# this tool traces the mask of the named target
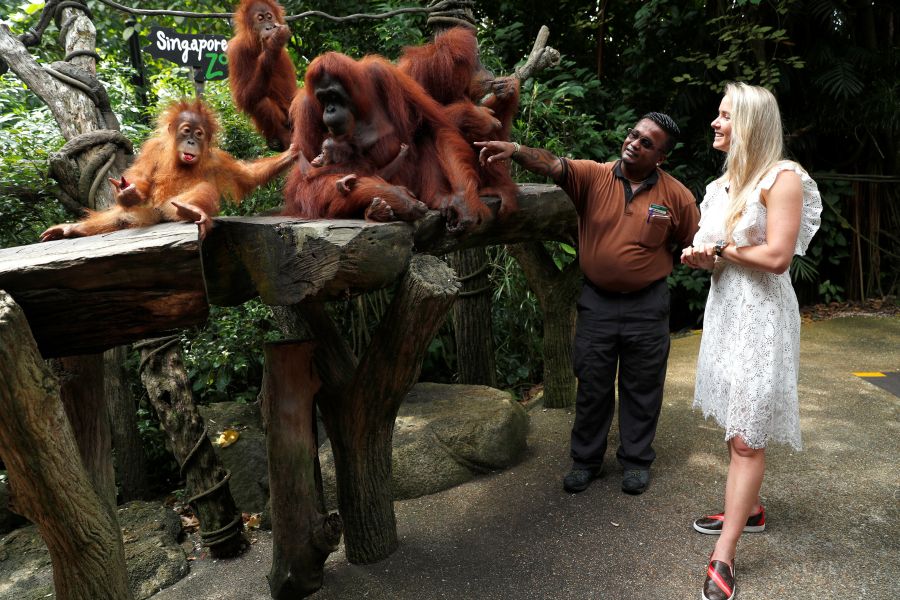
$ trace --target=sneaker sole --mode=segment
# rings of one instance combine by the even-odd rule
[[[732,591],[732,595],[727,598],[726,600],[731,600],[735,598],[736,592],[736,588]],[[702,590],[701,592],[701,599],[704,600],[710,600],[710,599],[706,597],[704,592]]]
[[[697,531],[703,534],[712,535],[721,535],[722,531],[720,530],[708,529],[698,525],[695,521],[693,524],[693,528]],[[765,531],[765,524],[761,525],[755,526],[746,526],[742,529],[744,533],[759,533]]]
[[[568,493],[579,493],[585,491],[589,486],[589,484],[582,487],[577,487],[579,488],[565,486],[564,484],[563,487],[564,491]]]

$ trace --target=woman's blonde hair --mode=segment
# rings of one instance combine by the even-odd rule
[[[745,209],[748,199],[758,183],[773,165],[783,159],[783,133],[779,107],[772,93],[763,87],[753,86],[740,82],[726,83],[725,94],[731,99],[731,139],[724,166],[724,171],[728,182],[731,201],[725,224],[729,241],[736,224]]]

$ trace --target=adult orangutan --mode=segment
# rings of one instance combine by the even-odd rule
[[[109,179],[117,191],[116,205],[104,211],[90,211],[87,218],[76,223],[66,223],[50,227],[41,234],[41,241],[84,236],[155,224],[164,221],[193,221],[199,226],[201,240],[212,226],[210,218],[218,213],[221,195],[236,203],[256,187],[269,181],[289,166],[298,155],[293,147],[279,155],[248,162],[237,160],[226,152],[214,146],[217,124],[214,114],[199,100],[182,100],[172,104],[160,116],[156,133],[142,145],[138,158],[119,180]]]
[[[381,57],[369,56],[357,61],[342,54],[330,52],[316,58],[307,69],[304,90],[298,94],[291,108],[295,142],[303,156],[317,156],[326,138],[347,139],[351,142],[355,160],[365,167],[363,171],[343,169],[346,174],[355,173],[360,176],[371,176],[398,157],[402,143],[409,145],[408,157],[387,180],[391,184],[405,187],[430,208],[441,210],[447,220],[448,230],[455,232],[476,227],[491,214],[478,197],[476,170],[470,147],[447,117],[442,107],[413,80]],[[307,202],[310,180],[299,167],[290,173],[286,186],[285,205],[287,214],[316,218]]]
[[[248,114],[259,132],[266,138],[269,145],[276,149],[285,149],[290,144],[291,134],[289,108],[297,89],[295,69],[285,48],[291,33],[285,22],[283,8],[273,0],[241,0],[235,12],[234,20],[235,36],[228,42],[227,51],[229,66],[229,84],[234,102],[238,109]]]
[[[513,120],[519,105],[519,80],[515,77],[495,78],[480,62],[477,40],[473,31],[466,27],[454,27],[436,35],[433,42],[425,45],[405,48],[398,65],[399,69],[412,77],[436,100],[444,106],[448,116],[469,143],[487,139],[508,140]],[[473,148],[472,155],[478,170],[480,195],[500,196],[501,201],[500,214],[501,218],[517,210],[518,187],[509,174],[508,166],[498,161],[484,165],[477,161],[477,153]]]

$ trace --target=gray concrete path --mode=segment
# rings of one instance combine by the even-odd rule
[[[655,445],[658,454],[650,489],[642,496],[627,496],[619,490],[620,473],[613,456],[606,459],[607,475],[580,495],[565,494],[560,479],[569,467],[568,440],[572,411],[533,409],[527,459],[511,470],[483,477],[439,494],[396,503],[400,549],[386,560],[366,567],[347,563],[342,549],[327,560],[325,587],[311,598],[315,600],[549,599],[699,599],[707,559],[715,540],[692,531],[690,523],[696,516],[721,509],[727,462],[722,430],[690,409],[699,335],[673,340],[665,402]],[[857,371],[900,371],[900,318],[851,317],[802,325],[800,389],[804,452],[797,453],[786,447],[770,447],[762,494],[769,514],[766,533],[745,535],[736,555],[739,600],[889,599],[900,595],[900,448],[899,398],[851,374]],[[193,562],[191,576],[154,596],[155,600],[269,600],[266,575],[271,558],[271,535],[261,531],[249,553],[238,560]]]

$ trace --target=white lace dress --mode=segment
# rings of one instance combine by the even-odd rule
[[[718,260],[714,268],[704,316],[703,330],[697,368],[694,407],[699,407],[707,418],[711,416],[725,429],[726,441],[738,435],[752,448],[763,448],[771,441],[786,443],[799,450],[801,446],[797,384],[798,377],[800,320],[797,300],[788,272],[778,275]],[[794,254],[803,255],[820,224],[821,198],[816,184],[798,164],[785,161],[776,165],[758,185],[733,233],[735,246],[761,245],[766,239],[766,208],[760,201],[760,190],[770,188],[781,171],[791,169],[800,175],[803,188],[801,224]],[[712,243],[725,238],[725,220],[729,198],[723,182],[717,180],[708,185],[700,208],[702,217],[693,244]]]

